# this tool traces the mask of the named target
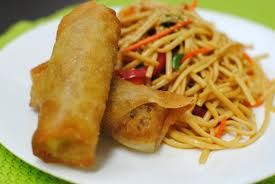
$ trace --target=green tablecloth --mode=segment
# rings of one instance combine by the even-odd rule
[[[236,15],[255,21],[271,28],[275,29],[275,0],[208,0],[200,0],[200,7],[211,9]],[[30,166],[14,156],[8,151],[0,144],[0,183],[7,184],[50,184],[56,184],[67,183],[56,178],[42,172]],[[71,7],[68,7],[48,17],[40,19],[36,21],[21,21],[17,23],[8,29],[6,33],[0,36],[0,48],[4,47],[8,43],[21,34],[29,30],[34,28],[34,27],[54,18],[64,15],[67,12],[71,10]],[[129,4],[132,1],[122,0],[98,0],[98,2],[105,4],[109,6]],[[265,180],[259,183],[269,184],[275,183],[275,176]],[[170,3],[178,3],[183,2],[183,0],[162,0]]]

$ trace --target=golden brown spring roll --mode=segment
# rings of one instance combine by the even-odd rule
[[[120,143],[128,147],[139,151],[148,152],[153,152],[157,150],[162,140],[169,128],[180,116],[183,113],[192,106],[194,102],[193,99],[163,91],[155,90],[142,85],[135,85],[127,81],[117,78],[113,78],[111,90],[104,117],[104,121],[103,125],[105,130],[116,140]]]
[[[36,73],[37,78],[33,78],[33,85],[31,95],[31,105],[39,110],[39,123],[32,140],[33,153],[46,162],[55,162],[77,167],[88,168],[94,163],[96,147],[98,139],[100,125],[106,105],[112,74],[114,62],[117,56],[118,43],[120,32],[119,22],[114,11],[103,6],[95,3],[95,1],[90,1],[79,6],[62,19],[58,29],[56,42],[53,51],[52,55],[46,67],[42,67],[43,73],[33,70],[31,74]],[[41,84],[36,84],[38,79]]]

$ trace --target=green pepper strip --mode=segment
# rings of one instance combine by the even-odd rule
[[[180,66],[180,62],[184,55],[185,54],[175,54],[172,59],[172,67],[173,69],[178,70]]]

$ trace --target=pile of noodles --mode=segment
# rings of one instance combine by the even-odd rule
[[[164,141],[168,145],[179,148],[190,149],[202,149],[200,163],[206,163],[210,151],[244,147],[254,142],[263,135],[268,125],[270,117],[270,112],[275,110],[272,104],[272,100],[275,89],[274,81],[269,81],[260,66],[260,61],[267,55],[260,55],[252,58],[246,54],[245,50],[251,47],[232,40],[225,34],[216,30],[214,26],[200,17],[195,10],[195,4],[172,7],[147,1],[142,1],[134,5],[125,8],[118,14],[122,25],[122,36],[119,43],[119,58],[116,64],[116,70],[119,76],[134,83],[147,85],[155,89],[162,90],[190,97],[195,97],[196,105],[189,111],[181,115],[180,119],[169,131]],[[262,126],[258,129],[252,109],[265,103],[265,114]]]

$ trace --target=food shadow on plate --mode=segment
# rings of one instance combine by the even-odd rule
[[[141,152],[127,147],[120,144],[114,140],[108,135],[104,133],[103,132],[100,136],[98,145],[97,150],[97,157],[95,165],[92,169],[92,171],[95,171],[99,170],[104,167],[105,163],[108,163],[108,161],[111,157],[111,156],[115,151],[119,150],[125,152],[129,152],[127,153],[134,155],[132,156],[139,155],[152,155],[157,153],[157,155],[160,151],[159,149],[156,151],[152,153],[145,152]]]

